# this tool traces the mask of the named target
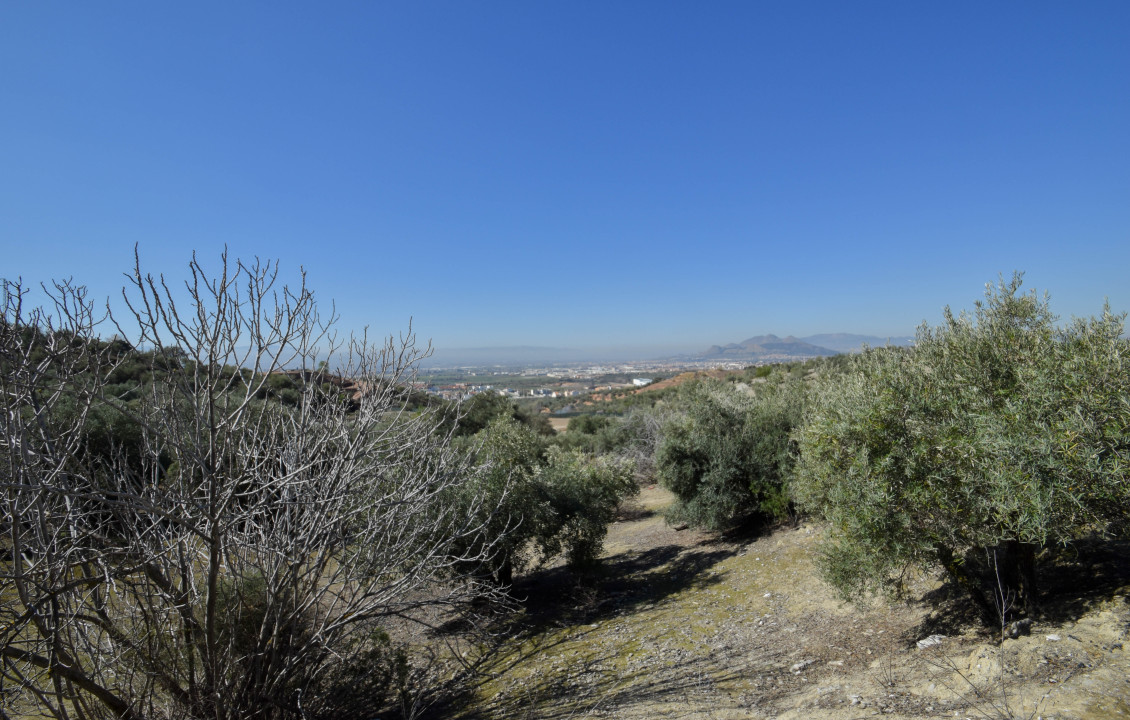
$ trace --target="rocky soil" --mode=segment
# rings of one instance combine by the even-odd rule
[[[812,558],[820,529],[810,525],[780,529],[757,538],[734,539],[669,528],[660,513],[671,497],[659,487],[646,488],[609,532],[603,576],[592,586],[578,586],[563,568],[544,569],[525,576],[517,587],[525,608],[508,627],[500,650],[490,655],[482,676],[457,708],[445,708],[444,715],[472,718],[868,718],[1130,718],[1130,657],[1125,646],[1130,628],[1130,570],[1125,552],[1108,553],[1085,579],[1076,565],[1053,569],[1048,575],[1058,588],[1028,635],[1002,643],[960,613],[961,603],[946,599],[949,589],[935,578],[920,578],[913,589],[919,601],[907,605],[861,608],[842,604],[816,574]]]

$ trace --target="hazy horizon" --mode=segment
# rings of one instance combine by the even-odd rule
[[[747,338],[725,340],[707,345],[677,344],[638,346],[587,346],[563,347],[541,346],[448,347],[434,346],[432,355],[422,363],[422,367],[439,367],[457,365],[527,365],[536,363],[569,364],[590,361],[622,362],[672,360],[693,360],[713,345],[734,343]],[[854,336],[873,345],[879,345],[888,340],[904,345],[913,335],[888,336],[884,338],[876,336],[864,336],[854,333],[834,333]],[[828,345],[818,345],[819,347],[844,352],[856,349],[859,343]],[[806,341],[814,336],[804,336]],[[783,338],[790,334],[778,335]],[[758,333],[764,335],[776,333]]]

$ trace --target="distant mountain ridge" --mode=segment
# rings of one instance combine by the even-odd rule
[[[702,359],[769,360],[807,358],[836,355],[838,351],[815,345],[790,335],[784,338],[769,334],[749,338],[739,343],[733,343],[723,346],[713,345],[701,355]]]
[[[903,336],[885,338],[844,333],[817,334],[799,339],[791,335],[784,338],[771,334],[751,337],[739,343],[732,343],[724,346],[714,345],[698,355],[699,359],[708,360],[775,361],[801,360],[859,351],[863,345],[874,346],[892,345],[909,346],[914,338]]]
[[[910,345],[914,339],[910,337],[881,337],[841,333],[834,333],[798,338],[792,335],[782,338],[771,334],[752,337],[738,343],[711,346],[706,352],[695,353],[692,347],[627,347],[581,348],[525,346],[434,348],[433,354],[420,363],[421,368],[455,367],[467,366],[476,367],[500,366],[507,367],[562,364],[624,362],[647,360],[731,360],[751,362],[791,361],[858,351],[864,343],[871,346],[894,345]]]

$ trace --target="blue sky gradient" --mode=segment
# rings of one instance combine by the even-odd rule
[[[146,269],[181,278],[193,250],[210,262],[227,246],[233,256],[276,258],[291,279],[301,265],[321,299],[335,301],[345,327],[396,333],[413,317],[416,331],[442,348],[501,346],[700,348],[764,333],[909,335],[922,320],[939,323],[943,305],[967,309],[1000,274],[1024,269],[1028,286],[1051,292],[1053,309],[1065,318],[1130,307],[1130,3],[648,2],[189,3],[5,3],[0,12],[0,275],[35,281],[72,275],[99,296],[115,293],[138,245]]]

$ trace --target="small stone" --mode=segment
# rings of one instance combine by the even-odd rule
[[[919,649],[922,649],[941,644],[945,637],[944,635],[934,634],[918,641],[916,644]]]
[[[1032,622],[1028,617],[1008,624],[1005,629],[1004,636],[1009,639],[1018,639],[1021,635],[1029,635]]]
[[[1046,640],[1050,642],[1057,642],[1061,640],[1061,636],[1057,634],[1050,634],[1046,636]]]

